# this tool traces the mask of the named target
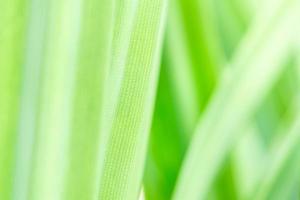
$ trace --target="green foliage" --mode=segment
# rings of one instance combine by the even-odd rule
[[[132,200],[136,199],[159,200],[203,200],[266,200],[299,199],[300,177],[300,45],[299,34],[300,4],[297,0],[62,0],[0,0],[0,200]]]

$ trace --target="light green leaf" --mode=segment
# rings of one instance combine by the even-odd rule
[[[166,14],[167,1],[163,0],[140,0],[138,6],[133,31],[131,36],[124,74],[114,116],[112,122],[107,119],[107,123],[112,123],[108,147],[106,154],[99,194],[99,199],[135,199],[139,196],[148,141],[148,135],[150,128],[159,69],[160,52]]]
[[[15,159],[15,154],[17,146],[16,142],[18,127],[18,118],[20,110],[21,81],[22,71],[21,64],[22,66],[24,58],[23,53],[26,23],[27,19],[27,1],[21,0],[8,1],[6,0],[1,0],[0,3],[1,10],[0,15],[0,153],[0,199],[11,199],[14,181]]]

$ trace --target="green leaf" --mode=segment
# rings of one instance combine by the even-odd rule
[[[21,80],[22,72],[21,64],[22,66],[24,60],[23,53],[25,34],[25,29],[27,17],[27,1],[21,0],[9,1],[5,0],[1,0],[0,3],[1,10],[0,15],[0,153],[0,199],[11,199],[14,182],[15,156],[17,145],[16,141],[18,129],[18,118],[20,110]]]
[[[113,119],[108,118],[106,123],[111,123],[110,136],[107,149],[101,182],[99,196],[100,199],[135,199],[139,196],[148,141],[148,133],[150,128],[159,69],[160,52],[166,14],[167,1],[163,0],[140,0],[138,6],[133,31],[131,35],[128,54],[124,71],[124,75],[121,81],[122,83]]]

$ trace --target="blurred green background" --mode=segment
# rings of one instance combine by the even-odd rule
[[[194,139],[193,134],[202,134],[216,138],[193,145],[200,145],[205,143],[215,151],[221,150],[215,146],[221,143],[216,140],[224,140],[225,146],[220,153],[210,154],[204,150],[205,154],[209,156],[195,171],[205,169],[203,173],[208,174],[213,173],[202,178],[198,175],[198,182],[206,183],[208,177],[205,199],[222,199],[226,200],[243,199],[299,199],[299,177],[300,173],[299,156],[300,147],[299,142],[299,96],[300,82],[299,43],[295,38],[285,47],[280,44],[289,37],[299,38],[299,31],[286,28],[281,24],[289,11],[290,1],[216,0],[172,0],[170,5],[163,51],[161,69],[145,175],[144,180],[144,187],[146,199],[171,199],[176,183],[180,185],[179,175],[183,165],[189,144]],[[207,128],[203,131],[197,131],[196,127],[205,125],[219,126],[220,121],[225,121],[226,125],[220,125],[221,129],[217,130]],[[269,69],[278,71],[271,75],[259,76]],[[195,153],[194,158],[201,162],[201,153]],[[239,90],[233,100],[230,92],[234,90]],[[280,53],[271,51],[278,48],[285,48]],[[213,164],[215,160],[220,160],[215,170]],[[214,101],[219,101],[223,106],[215,106]],[[190,175],[190,183],[194,181],[192,172]],[[299,26],[296,22],[291,22],[295,27]],[[230,95],[219,94],[225,91]],[[220,110],[212,111],[213,106]],[[295,35],[287,33],[296,31]],[[285,140],[296,140],[289,143]],[[285,29],[285,33],[278,29]],[[248,84],[244,88],[241,84]],[[251,78],[245,74],[250,73]],[[209,117],[212,112],[216,114]],[[246,80],[250,83],[242,83]],[[226,134],[232,135],[227,138]]]

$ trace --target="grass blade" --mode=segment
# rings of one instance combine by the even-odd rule
[[[5,0],[1,0],[0,3],[1,10],[0,15],[0,88],[0,155],[0,199],[11,199],[12,197],[14,171],[16,166],[15,159],[15,154],[17,145],[16,142],[17,138],[18,116],[20,110],[21,78],[22,70],[21,66],[24,62],[23,51],[25,41],[25,28],[27,20],[27,1],[21,0],[9,1]]]
[[[139,195],[147,147],[148,137],[150,126],[155,95],[161,44],[162,40],[164,20],[165,19],[167,2],[164,0],[157,0],[153,1],[147,0],[140,0],[138,6],[136,19],[131,37],[122,84],[115,115],[113,119],[111,133],[106,154],[105,162],[99,195],[99,199],[136,199]]]

